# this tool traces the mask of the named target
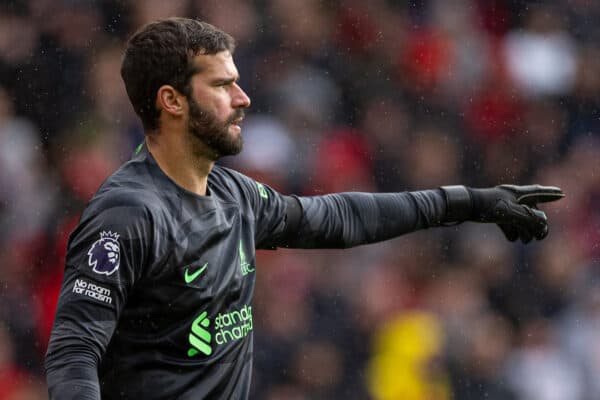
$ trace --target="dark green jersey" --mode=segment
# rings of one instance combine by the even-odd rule
[[[445,211],[444,198],[438,190],[407,193],[381,194],[350,193],[312,197],[287,197],[231,169],[215,166],[209,175],[207,196],[200,196],[182,189],[164,174],[145,148],[134,159],[124,165],[106,181],[84,211],[78,226],[69,239],[65,273],[46,361],[47,377],[51,399],[205,399],[212,398],[245,399],[249,392],[251,373],[253,322],[252,300],[255,280],[255,248],[294,247],[345,247],[382,240],[442,222]]]

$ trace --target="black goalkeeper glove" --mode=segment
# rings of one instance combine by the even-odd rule
[[[538,203],[555,201],[565,196],[560,188],[536,185],[519,186],[513,185],[501,185],[493,188],[477,189],[460,186],[445,186],[441,187],[445,194],[447,203],[447,215],[446,222],[456,222],[469,221],[495,223],[501,228],[508,240],[513,241],[519,239],[524,243],[528,243],[534,238],[541,241],[548,233],[547,216],[536,207]]]

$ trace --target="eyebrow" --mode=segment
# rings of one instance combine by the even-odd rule
[[[230,84],[239,80],[239,76],[235,76],[237,77],[225,78],[217,78],[211,81],[212,85]]]

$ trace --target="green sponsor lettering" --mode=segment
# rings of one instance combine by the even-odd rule
[[[249,314],[248,307],[249,306],[245,305],[240,312],[242,320],[246,321],[249,318],[251,318],[251,314]]]
[[[214,339],[217,345],[220,345],[245,338],[253,329],[252,307],[249,305],[245,305],[239,309],[231,311],[227,313],[220,313],[213,319],[215,328],[214,335]],[[211,322],[207,316],[207,312],[203,311],[192,323],[188,337],[189,343],[192,347],[187,351],[188,357],[193,357],[201,352],[207,356],[212,354],[213,348],[211,345],[212,336],[208,329]]]
[[[241,309],[232,311],[228,313],[218,315],[215,319],[215,340],[218,345],[222,345],[231,341],[239,340],[245,337],[253,330],[252,313],[252,307],[248,305],[244,305]]]

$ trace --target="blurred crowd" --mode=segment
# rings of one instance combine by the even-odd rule
[[[271,400],[337,399],[418,400],[599,400],[600,394],[600,164],[600,2],[585,0],[528,1],[510,0],[395,1],[389,0],[6,0],[0,6],[0,399],[46,399],[42,364],[63,272],[66,242],[83,208],[102,181],[126,159],[143,139],[143,130],[127,99],[119,73],[121,55],[126,38],[143,23],[166,16],[199,17],[233,34],[239,44],[234,57],[241,75],[241,85],[254,101],[242,128],[246,147],[239,156],[222,161],[283,192],[310,195],[342,191],[397,191],[427,189],[450,183],[482,187],[504,183],[558,185],[568,194],[562,201],[543,207],[551,220],[548,239],[528,246],[507,242],[496,227],[470,223],[414,233],[380,244],[339,251],[258,251],[254,313],[255,353],[252,398]]]

